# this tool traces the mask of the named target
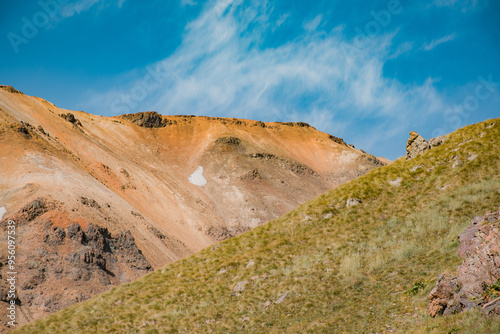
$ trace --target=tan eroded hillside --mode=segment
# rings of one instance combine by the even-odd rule
[[[167,266],[130,283],[63,310],[21,329],[17,333],[315,333],[474,333],[495,334],[500,332],[500,256],[498,249],[500,218],[500,118],[462,128],[447,136],[443,143],[409,160],[403,158],[329,191],[276,220]],[[448,284],[441,274],[449,278],[459,277]]]
[[[25,95],[8,86],[1,86],[0,93],[0,206],[6,208],[4,219],[18,220],[20,277],[17,291],[24,311],[19,317],[21,322],[37,318],[103,291],[114,285],[132,280],[151,270],[196,252],[216,242],[241,233],[278,217],[325,191],[384,164],[372,156],[348,146],[340,139],[318,131],[304,123],[265,123],[246,120],[185,116],[161,116],[153,112],[115,117],[101,117],[78,111],[63,110],[42,99]]]

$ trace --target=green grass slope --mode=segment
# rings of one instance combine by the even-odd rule
[[[428,295],[440,273],[453,273],[461,261],[457,254],[458,236],[475,216],[500,207],[499,147],[500,118],[466,127],[450,135],[444,144],[410,161],[399,160],[328,192],[277,220],[150,274],[133,283],[122,286],[20,329],[18,333],[240,333],[374,333],[393,332],[422,333],[500,333],[500,320],[473,311],[447,317],[430,318],[427,313]],[[349,198],[359,198],[363,203],[348,208],[345,204]],[[389,184],[401,177],[400,186]]]

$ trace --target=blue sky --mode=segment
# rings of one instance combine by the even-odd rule
[[[120,0],[44,0],[8,1],[0,0],[0,84],[11,85],[28,94],[42,97],[61,107],[107,116],[151,110],[166,114],[182,114],[246,118],[267,121],[305,121],[322,131],[335,135],[375,155],[394,159],[405,154],[404,148],[409,131],[415,130],[427,138],[451,132],[465,125],[500,116],[500,2],[495,0],[433,0],[429,1],[393,0],[376,1],[220,0],[203,1],[193,0],[154,1]]]

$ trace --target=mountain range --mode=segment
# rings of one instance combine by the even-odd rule
[[[112,117],[98,116],[79,111],[64,110],[43,99],[26,95],[10,86],[0,86],[0,205],[3,209],[2,222],[13,220],[17,225],[17,260],[19,273],[17,281],[18,324],[25,324],[108,290],[114,286],[133,281],[147,273],[212,246],[216,243],[258,227],[289,212],[299,205],[327,191],[390,162],[348,145],[340,138],[318,131],[305,123],[266,123],[250,120],[186,116],[163,116],[153,111]],[[0,252],[1,275],[7,277],[7,248]],[[7,302],[8,287],[4,281],[0,287],[1,301]],[[1,242],[8,242],[4,234]],[[2,307],[2,320],[6,316]]]

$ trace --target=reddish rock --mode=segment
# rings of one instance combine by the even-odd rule
[[[457,254],[464,260],[458,268],[456,277],[451,278],[441,275],[438,279],[437,285],[431,292],[429,297],[430,301],[429,312],[432,317],[442,314],[446,315],[463,311],[475,307],[481,307],[484,313],[493,313],[500,314],[500,299],[490,302],[487,298],[487,293],[491,286],[500,280],[500,211],[495,212],[489,212],[484,216],[478,216],[473,219],[470,226],[459,236],[460,243]]]
[[[434,317],[437,315],[443,314],[443,312],[447,307],[449,302],[453,297],[457,287],[455,279],[448,278],[444,275],[440,275],[438,278],[437,284],[432,290],[429,297],[431,301],[429,308],[429,312],[432,317]]]
[[[410,137],[407,142],[406,151],[407,152],[406,159],[408,160],[413,158],[417,156],[430,149],[431,149],[431,145],[421,136],[416,132],[412,131],[411,133],[410,131]]]

